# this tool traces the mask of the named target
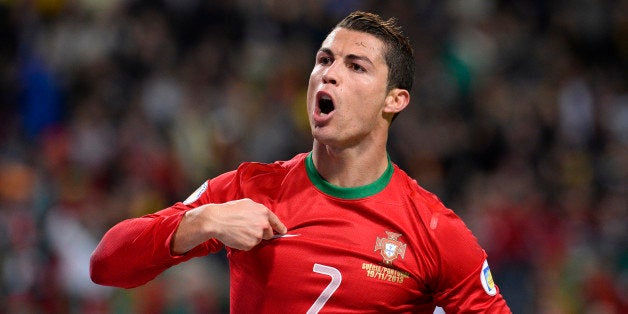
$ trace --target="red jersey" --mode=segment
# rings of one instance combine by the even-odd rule
[[[270,164],[244,163],[236,170],[207,181],[187,200],[151,215],[123,221],[107,232],[92,257],[92,277],[96,282],[128,288],[144,284],[169,267],[186,260],[221,250],[223,245],[213,238],[181,256],[171,256],[170,241],[185,211],[207,203],[220,203],[243,198],[249,198],[270,208],[288,228],[288,234],[261,243],[248,252],[227,248],[231,275],[231,312],[236,313],[350,313],[432,313],[437,304],[449,313],[478,312],[511,313],[491,277],[485,253],[460,218],[442,204],[437,197],[423,189],[392,162],[385,173],[375,183],[355,188],[342,188],[328,184],[315,170],[310,155],[301,154],[288,161]]]

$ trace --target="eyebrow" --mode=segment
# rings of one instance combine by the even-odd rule
[[[369,65],[373,65],[373,63],[368,57],[364,56],[357,55],[353,54],[350,54],[346,56],[346,59],[353,60],[361,61],[371,64]],[[324,47],[319,49],[319,52],[322,52],[333,56],[334,54],[332,50]]]

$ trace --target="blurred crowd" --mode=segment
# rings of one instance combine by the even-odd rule
[[[539,0],[419,0],[387,1],[363,0],[245,1],[163,0],[159,1],[89,0],[0,0],[0,312],[13,313],[228,313],[228,266],[222,254],[199,258],[172,268],[144,287],[128,290],[97,286],[89,281],[89,256],[104,232],[119,221],[159,210],[186,198],[202,182],[243,162],[285,160],[312,147],[305,109],[305,93],[316,50],[334,23],[357,8],[397,18],[415,46],[417,72],[411,104],[392,125],[389,151],[392,159],[463,218],[487,252],[495,279],[514,313],[628,313],[628,1],[614,0],[545,1]]]

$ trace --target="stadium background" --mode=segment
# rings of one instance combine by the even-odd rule
[[[336,21],[355,8],[397,17],[416,47],[417,75],[411,106],[393,123],[390,156],[423,186],[436,193],[467,222],[489,254],[494,277],[515,313],[626,313],[628,301],[627,177],[628,169],[628,2],[607,0],[547,1],[538,0],[400,1],[242,1],[161,0],[157,1],[43,0],[3,1],[0,5],[0,309],[9,313],[222,313],[228,308],[227,269],[223,254],[196,259],[171,269],[146,286],[131,290],[100,287],[88,281],[88,258],[102,234],[117,221],[155,211],[185,198],[205,179],[232,168],[244,160],[273,161],[310,149],[311,142],[304,109],[306,83],[318,45]]]

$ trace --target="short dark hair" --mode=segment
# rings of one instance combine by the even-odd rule
[[[396,88],[405,89],[410,91],[412,87],[414,79],[415,63],[413,51],[409,39],[401,32],[401,27],[397,25],[397,21],[394,17],[384,21],[379,15],[371,13],[359,11],[354,11],[337,24],[334,28],[340,28],[367,33],[372,35],[383,41],[385,46],[384,57],[386,63],[388,67],[388,76],[387,91]]]

